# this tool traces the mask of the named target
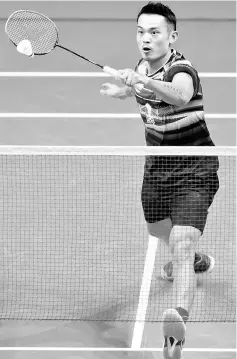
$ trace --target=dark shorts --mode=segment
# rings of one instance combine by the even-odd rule
[[[148,223],[153,223],[167,218],[171,219],[173,225],[191,226],[196,228],[203,232],[206,222],[209,208],[219,187],[219,182],[217,173],[218,165],[218,159],[213,167],[213,157],[210,162],[205,164],[199,159],[186,167],[184,163],[180,166],[176,166],[178,162],[170,163],[168,168],[163,163],[155,166],[148,160],[145,165],[144,177],[141,196],[143,209],[145,218]]]

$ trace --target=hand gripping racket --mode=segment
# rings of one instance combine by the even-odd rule
[[[79,57],[84,60],[89,62],[102,69],[103,71],[116,79],[121,79],[120,75],[118,71],[108,66],[104,66],[93,61],[63,46],[59,44],[59,37],[58,30],[54,22],[44,15],[34,11],[26,10],[19,10],[12,13],[8,19],[5,26],[5,31],[12,43],[16,46],[18,51],[28,56],[32,57],[35,55],[44,55],[48,54],[57,47],[67,51]]]

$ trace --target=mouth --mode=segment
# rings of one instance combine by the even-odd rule
[[[152,49],[150,47],[144,46],[142,49],[144,53],[149,53]]]
[[[151,48],[146,46],[145,45],[142,49],[143,53],[147,55],[151,52]]]

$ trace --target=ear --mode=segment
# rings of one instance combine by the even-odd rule
[[[175,43],[178,38],[179,35],[177,31],[171,31],[170,35],[169,36],[169,40],[170,44],[171,44]]]

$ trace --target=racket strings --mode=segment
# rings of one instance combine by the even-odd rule
[[[12,42],[16,45],[21,41],[26,39],[30,41],[32,46],[33,52],[36,54],[44,54],[48,53],[53,50],[56,45],[58,41],[58,33],[57,29],[55,25],[50,19],[45,16],[41,14],[29,11],[25,11],[21,10],[16,12],[8,19],[5,30],[8,36]]]

